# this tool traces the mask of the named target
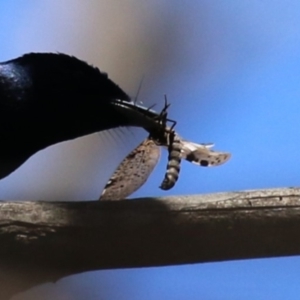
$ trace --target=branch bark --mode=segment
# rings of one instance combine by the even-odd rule
[[[300,189],[296,188],[277,189],[184,196],[167,197],[158,199],[152,198],[137,199],[129,201],[103,202],[92,201],[88,202],[0,202],[0,299],[7,299],[16,292],[46,281],[55,280],[68,275],[87,271],[103,269],[170,265],[240,259],[294,255],[300,254]]]

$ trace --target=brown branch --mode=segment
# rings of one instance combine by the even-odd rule
[[[300,240],[299,236],[300,220],[300,189],[294,188],[224,193],[205,195],[178,196],[155,199],[139,199],[128,201],[104,202],[63,202],[59,203],[41,202],[0,202],[0,270],[0,299],[6,299],[17,291],[39,283],[86,271],[113,268],[157,266],[264,257],[283,256],[300,254]],[[21,280],[16,283],[10,277],[16,278],[16,272]],[[4,298],[1,294],[7,290]]]

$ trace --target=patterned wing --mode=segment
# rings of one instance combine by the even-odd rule
[[[218,166],[223,164],[229,160],[231,156],[231,154],[226,152],[219,152],[211,150],[210,148],[213,147],[213,144],[199,144],[191,142],[185,140],[181,140],[182,146],[182,150],[181,154],[182,158],[195,164],[205,167]]]
[[[147,138],[124,159],[118,167],[106,185],[99,200],[120,200],[124,199],[130,195],[142,186],[146,181],[158,162],[160,157],[160,147],[155,144],[153,140]]]

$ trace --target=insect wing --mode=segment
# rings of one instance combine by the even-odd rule
[[[182,140],[182,153],[181,151],[182,158],[195,164],[206,167],[217,166],[221,165],[228,161],[230,159],[231,155],[230,153],[224,152],[220,152],[214,151],[210,149],[213,145],[214,144],[201,144],[193,143],[188,141]]]
[[[181,139],[183,150],[188,153],[188,152],[198,150],[200,148],[207,149],[209,149],[215,146],[214,145],[213,143],[203,143],[199,144],[182,139]]]
[[[138,189],[145,183],[155,167],[159,160],[160,156],[160,147],[155,144],[153,140],[147,138],[137,147],[123,160],[107,183],[99,199],[100,200],[120,200],[124,199],[130,195]]]

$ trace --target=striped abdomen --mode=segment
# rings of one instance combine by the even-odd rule
[[[161,184],[160,188],[164,190],[168,190],[172,188],[175,184],[178,179],[180,170],[181,156],[182,145],[179,136],[172,130],[169,134],[168,157],[168,161],[167,168],[164,179]]]

